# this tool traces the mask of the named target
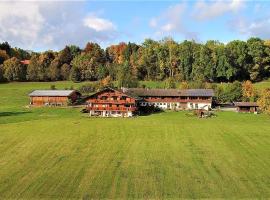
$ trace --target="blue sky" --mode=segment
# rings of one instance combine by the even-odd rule
[[[0,41],[7,41],[13,46],[40,51],[50,49],[58,50],[69,44],[74,44],[83,47],[89,41],[97,42],[104,47],[121,42],[132,42],[141,43],[146,38],[151,38],[156,40],[160,40],[165,37],[171,37],[178,41],[182,41],[186,39],[193,39],[199,42],[205,42],[211,39],[223,42],[227,42],[238,39],[245,40],[250,37],[260,37],[264,39],[270,39],[270,1],[253,1],[231,0],[205,1],[207,0],[193,1],[123,1],[52,1],[0,1]]]

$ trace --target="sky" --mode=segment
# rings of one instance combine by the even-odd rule
[[[104,48],[110,45],[122,42],[135,42],[139,44],[143,42],[147,37],[156,40],[160,40],[166,37],[170,37],[179,42],[186,40],[193,40],[203,43],[209,40],[218,40],[225,43],[234,40],[246,40],[250,37],[259,37],[263,39],[270,39],[270,1],[218,0],[169,1],[139,0],[97,1],[56,1],[52,0],[42,1],[35,0],[31,1],[21,0],[16,1],[10,0],[8,1],[0,0],[0,42],[8,41],[11,46],[35,51],[54,50],[59,50],[68,45],[74,44],[83,48],[87,42],[97,42]]]

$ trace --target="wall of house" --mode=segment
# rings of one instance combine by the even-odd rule
[[[193,109],[201,109],[208,110],[210,109],[212,104],[208,102],[185,102],[187,103],[179,102],[142,102],[141,101],[140,106],[146,106],[153,105],[161,109],[165,110],[170,109],[174,110],[174,109],[178,110]]]
[[[39,106],[48,105],[48,106],[51,105],[60,106],[67,105],[68,99],[68,97],[55,97],[39,96],[35,97],[37,96],[33,97],[30,97],[31,105]]]
[[[199,103],[195,102],[197,103],[192,102],[188,102],[187,104],[187,108],[190,109],[200,109],[209,110],[211,107],[211,103]]]
[[[98,93],[94,96],[89,97],[86,101],[87,103],[87,107],[86,107],[89,111],[90,116],[91,115],[95,115],[105,117],[129,117],[133,115],[133,114],[137,109],[136,105],[136,101],[134,98],[130,97],[123,93],[117,91],[107,90],[108,91],[103,91],[99,93]]]
[[[92,116],[110,117],[131,117],[133,116],[133,112],[131,111],[124,112],[120,111],[102,111],[90,110],[89,115]]]

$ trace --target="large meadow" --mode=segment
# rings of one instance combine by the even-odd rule
[[[121,198],[146,198],[150,199],[177,198],[270,198],[270,116],[265,115],[243,114],[231,112],[217,112],[217,117],[205,119],[187,116],[185,112],[166,112],[126,119],[120,118],[91,118],[74,108],[26,108],[29,101],[27,94],[34,89],[49,89],[52,84],[61,89],[79,86],[83,83],[58,82],[56,83],[14,83],[0,84],[0,199],[34,199],[41,198],[46,199],[53,198],[57,199],[66,198],[80,199]],[[270,82],[256,84],[259,89],[268,87]],[[153,87],[162,83],[145,82],[143,83]]]

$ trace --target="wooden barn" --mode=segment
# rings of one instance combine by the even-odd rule
[[[106,88],[86,98],[86,102],[87,106],[86,109],[90,111],[89,112],[90,116],[114,117],[132,117],[137,110],[138,101],[138,98],[128,95],[124,93],[120,90],[118,90],[111,88]]]
[[[237,112],[255,113],[259,112],[258,111],[258,107],[259,107],[256,102],[234,102],[234,104],[237,110]]]
[[[74,103],[81,95],[80,93],[75,90],[35,90],[29,94],[30,100],[30,105],[39,106],[66,106],[70,101],[70,103]]]

